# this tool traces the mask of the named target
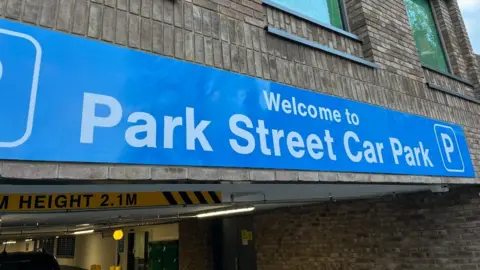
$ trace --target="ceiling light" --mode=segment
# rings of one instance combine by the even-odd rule
[[[10,244],[16,244],[16,241],[10,240],[2,243],[5,245]]]
[[[30,242],[34,240],[31,239],[25,239],[25,242]]]
[[[113,236],[114,240],[118,241],[122,239],[123,239],[124,234],[123,231],[124,230],[118,229],[120,230],[115,230],[113,234]]]
[[[72,233],[75,235],[79,235],[88,234],[94,233],[94,230],[86,230],[82,231],[78,231]]]
[[[92,225],[87,223],[85,224],[81,224],[75,226],[79,227],[84,227]]]
[[[228,215],[241,213],[250,212],[255,210],[255,207],[247,207],[249,208],[244,208],[228,210],[218,211],[200,214],[196,215],[197,218],[203,218],[217,216]]]

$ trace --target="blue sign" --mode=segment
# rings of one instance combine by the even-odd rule
[[[464,133],[459,126],[326,95],[182,61],[171,59],[8,21],[0,19],[0,159],[45,161],[228,167],[376,173],[466,177],[475,176]]]

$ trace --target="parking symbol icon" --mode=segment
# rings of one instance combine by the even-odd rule
[[[452,127],[444,125],[436,124],[435,123],[434,128],[435,134],[444,167],[448,172],[465,172],[465,167],[458,141],[455,132]]]
[[[2,51],[0,51],[0,131],[0,148],[11,148],[19,146],[26,142],[32,133],[36,102],[42,52],[41,47],[37,40],[30,36],[22,33],[0,28],[0,42],[2,45]]]

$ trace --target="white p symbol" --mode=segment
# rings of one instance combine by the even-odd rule
[[[3,71],[3,66],[1,60],[0,62],[0,79],[2,79]]]
[[[450,136],[449,135],[445,133],[441,133],[441,135],[443,146],[445,150],[448,162],[451,163],[451,158],[450,154],[453,153],[454,149],[454,145],[452,140]]]

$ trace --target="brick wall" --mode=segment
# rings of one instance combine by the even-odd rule
[[[462,82],[453,79],[432,71],[425,68],[424,71],[426,81],[445,88],[466,96],[475,97],[475,93],[474,89],[470,86]]]
[[[443,38],[445,46],[446,52],[450,61],[453,71],[457,75],[468,79],[468,74],[464,59],[461,54],[459,44],[458,45],[459,40],[456,35],[455,28],[446,1],[442,0],[435,0],[431,1],[434,12],[438,23],[438,27]]]
[[[213,265],[214,261],[212,249],[212,227],[211,229],[212,222],[209,220],[206,221],[193,219],[195,220],[184,221],[179,223],[179,270],[213,270]]]
[[[395,199],[391,197],[383,199],[333,203],[282,209],[255,216],[255,226],[256,244],[259,270],[302,269],[349,269],[356,270],[363,269],[374,270],[397,269],[454,269],[463,270],[480,268],[480,242],[479,238],[480,212],[479,187],[466,187],[442,195],[426,193],[403,195]]]
[[[457,1],[435,0],[431,0],[434,10],[440,31],[451,66],[452,70],[452,73],[462,78],[467,79],[473,84],[473,87],[467,87],[470,89],[466,95],[480,97],[479,86],[479,78],[480,70],[474,55],[472,48]],[[458,89],[453,87],[449,89]]]
[[[364,50],[366,55],[371,55],[372,60],[379,64],[385,69],[392,73],[407,77],[413,80],[423,81],[423,76],[414,41],[409,24],[405,6],[402,0],[347,0],[346,3],[347,8],[354,16],[351,23],[353,32],[363,37],[364,43]]]
[[[276,28],[303,38],[316,42],[320,44],[327,45],[331,48],[357,56],[362,57],[363,55],[362,46],[362,42],[343,36],[319,26],[276,9],[267,6],[266,10],[267,16],[267,24]],[[287,59],[291,61],[294,60],[304,64],[307,59],[305,59],[305,53],[300,53],[295,60],[294,56],[288,55]],[[303,50],[302,46],[295,44],[286,45],[295,47],[300,46],[300,50]],[[287,52],[292,50],[287,49]],[[298,51],[297,49],[292,51]]]
[[[476,94],[480,99],[480,66],[473,51],[472,47],[466,28],[458,3],[458,1],[447,1],[452,21],[455,27],[456,35],[458,39],[458,43],[460,48],[460,52],[462,55],[467,67],[468,77],[473,83]]]
[[[350,40],[263,6],[260,0],[130,0],[0,0],[0,16],[76,35],[236,72],[311,90],[462,125],[465,130],[476,171],[480,173],[480,106],[467,100],[428,88],[424,83],[431,79],[458,92],[473,95],[473,89],[440,75],[424,74],[418,59],[403,0],[346,0],[346,7],[352,32],[361,38],[362,42]],[[373,182],[473,183],[480,178],[474,179],[358,174],[323,172],[309,172],[207,168],[170,168],[166,167],[12,162],[0,162],[0,178],[91,180],[113,179],[118,180],[169,180],[173,179],[204,180],[285,180]],[[324,52],[273,36],[265,31],[264,27],[268,25],[284,27],[285,31],[294,31],[303,37],[334,48],[362,56],[379,64],[381,68],[376,70]],[[463,23],[458,22],[460,15],[456,1],[447,1],[447,6],[460,48],[466,67],[472,66],[473,60],[467,57],[473,55]],[[475,79],[475,69],[468,68],[470,80]]]
[[[400,270],[407,269],[453,269],[464,270],[480,268],[480,242],[479,238],[480,208],[479,186],[454,187],[450,192],[438,194],[427,192],[389,196],[375,199],[325,203],[300,207],[282,208],[254,215],[254,231],[257,254],[258,270],[306,269],[310,270],[323,269],[379,270],[392,269]],[[212,243],[211,222],[207,221],[192,220],[180,222],[180,270],[214,270]]]

